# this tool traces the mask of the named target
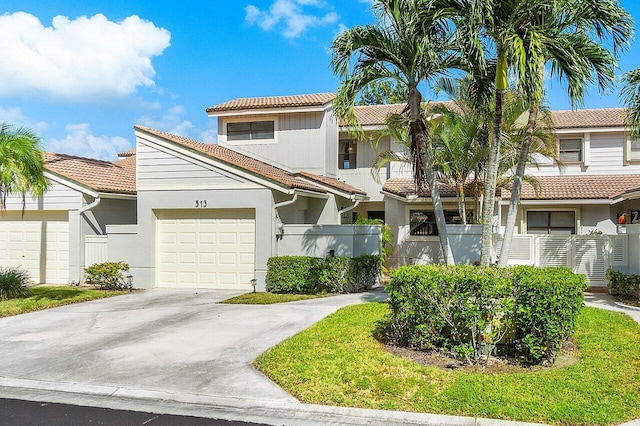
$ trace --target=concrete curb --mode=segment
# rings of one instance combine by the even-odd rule
[[[266,399],[244,398],[230,398],[222,396],[171,393],[160,391],[140,390],[117,387],[4,378],[0,378],[0,394],[4,397],[10,397],[35,401],[45,401],[106,408],[150,411],[162,414],[189,415],[193,416],[282,425],[320,426],[325,425],[366,425],[379,426],[390,425],[499,426],[527,426],[536,424],[520,422],[468,417],[341,407],[294,403]]]

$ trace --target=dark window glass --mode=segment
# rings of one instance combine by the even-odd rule
[[[561,161],[570,162],[578,162],[582,161],[582,139],[576,138],[572,138],[570,139],[560,139],[559,144],[560,148],[559,155]]]
[[[382,220],[384,223],[385,217],[385,212],[383,211],[368,211],[367,214],[368,219],[373,220],[371,219],[375,219]]]
[[[575,234],[576,229],[575,224],[575,211],[527,211],[527,233],[532,234]]]
[[[357,169],[356,159],[357,161],[357,145],[356,141],[352,140],[340,140],[339,147],[338,159],[339,163],[339,169]]]
[[[437,236],[438,232],[434,212],[425,210],[410,210],[410,235],[419,236]],[[461,224],[462,222],[458,210],[444,210],[446,224]]]
[[[274,139],[274,121],[260,121],[258,122],[251,122],[229,123],[227,125],[227,140],[231,141],[244,140],[255,140]]]

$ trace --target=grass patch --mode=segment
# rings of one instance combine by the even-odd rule
[[[640,326],[626,315],[590,308],[581,309],[574,338],[580,347],[581,362],[566,368],[500,375],[463,371],[453,371],[419,365],[388,353],[371,335],[375,323],[389,311],[383,303],[368,303],[343,308],[319,323],[264,353],[255,362],[256,366],[287,391],[305,403],[458,415],[557,424],[616,424],[640,417]]]
[[[228,304],[254,304],[263,305],[290,302],[325,297],[330,296],[330,294],[309,295],[293,294],[277,294],[265,292],[258,292],[254,293],[248,293],[227,299],[219,303]]]
[[[16,315],[39,310],[47,309],[59,306],[82,302],[114,296],[122,294],[127,294],[130,292],[116,291],[107,291],[65,286],[44,286],[31,288],[31,295],[28,297],[8,300],[0,302],[0,317]]]

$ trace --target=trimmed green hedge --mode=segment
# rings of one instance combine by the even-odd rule
[[[391,281],[387,287],[391,312],[390,316],[381,326],[379,331],[389,343],[424,350],[443,350],[451,351],[472,364],[486,360],[497,348],[523,356],[531,363],[540,363],[553,360],[563,341],[569,337],[574,329],[576,316],[583,303],[583,292],[587,287],[586,276],[574,274],[566,268],[544,268],[526,267],[504,268],[482,268],[470,266],[417,265],[399,268],[391,274]]]
[[[356,258],[342,257],[334,257],[320,258],[301,256],[289,256],[273,257],[268,260],[267,281],[267,291],[274,293],[308,294],[327,293],[345,293],[361,291],[371,287],[375,284],[380,274],[380,257],[375,255],[364,255]]]
[[[631,299],[635,298],[636,299],[640,298],[640,275],[630,274],[625,274],[608,268],[606,275],[608,282],[607,286],[610,294],[614,296],[619,296],[626,297]]]

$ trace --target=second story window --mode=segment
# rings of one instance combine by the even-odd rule
[[[340,140],[339,145],[339,151],[338,155],[339,169],[356,169],[357,167],[356,161],[357,157],[357,145],[356,141],[352,140]]]
[[[630,149],[629,156],[630,154],[629,160],[633,160],[636,161],[640,160],[640,139],[631,139],[630,142]]]
[[[566,162],[579,162],[583,161],[582,144],[582,138],[566,138],[559,140],[559,157],[561,161]]]
[[[263,140],[274,139],[274,121],[257,121],[253,122],[245,122],[227,123],[227,140],[230,141]]]

